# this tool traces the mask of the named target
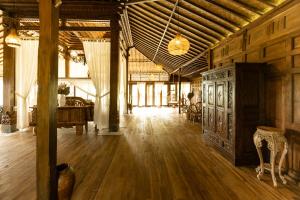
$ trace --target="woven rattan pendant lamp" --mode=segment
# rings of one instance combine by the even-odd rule
[[[18,36],[15,28],[13,27],[12,27],[9,32],[10,33],[6,36],[5,40],[5,44],[6,42],[7,46],[14,48],[16,48],[20,47],[20,43],[21,43],[19,36]]]
[[[20,46],[21,41],[18,35],[17,36],[16,24],[15,19],[11,18],[11,22],[12,21],[10,24],[11,26],[9,32],[9,33],[5,38],[5,42],[7,45],[8,46],[13,48],[17,48],[21,46],[21,44]],[[14,4],[14,10],[16,10],[15,7],[15,1]]]
[[[179,33],[179,9],[178,11],[178,31],[174,39],[171,40],[168,45],[168,52],[172,55],[183,55],[187,53],[190,47],[190,44],[188,40]]]

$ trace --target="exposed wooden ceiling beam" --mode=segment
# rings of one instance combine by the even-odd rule
[[[164,64],[168,66],[173,68],[180,65],[180,63],[176,62],[174,62],[174,61],[170,59],[166,59],[166,57],[164,57],[167,55],[165,54],[160,54],[158,55],[163,62],[163,63],[160,63],[163,64],[164,62]],[[150,55],[153,55],[155,53],[155,49],[154,49],[149,46],[144,46],[146,45],[142,43],[144,42],[138,41],[136,41],[136,45],[138,46],[138,44],[140,49],[144,49],[145,51],[149,52]],[[157,63],[157,59],[156,62],[154,63]],[[165,55],[165,56],[162,56],[164,55]]]
[[[185,77],[186,77],[191,75],[195,73],[200,73],[198,72],[204,71],[208,69],[208,67],[204,67],[202,68],[187,74],[181,75]]]
[[[161,1],[163,0],[132,0],[130,1],[126,3],[125,2],[125,6],[129,6],[139,4],[149,3],[150,2]]]
[[[204,26],[200,23],[195,22],[194,20],[184,15],[184,14],[181,8],[179,18],[181,19],[179,20],[174,17],[172,20],[175,23],[173,24],[178,24],[183,27],[181,28],[188,29],[197,34],[201,35],[201,37],[205,38],[210,41],[214,43],[221,40],[222,39],[227,35],[222,35],[222,34],[209,27]],[[170,8],[165,5],[158,2],[150,5],[148,6],[156,10],[157,15],[163,16],[167,13],[170,12]],[[146,7],[146,5],[143,5],[143,7]],[[188,23],[188,27],[187,25]]]
[[[144,31],[147,32],[147,28],[149,31],[150,29],[152,33],[150,33],[148,32],[149,35],[155,35],[155,33],[158,33],[158,30],[162,30],[162,29],[158,27],[155,29],[151,23],[139,17],[133,16],[131,18],[131,23],[134,24],[140,29],[144,28]],[[190,44],[190,50],[196,53],[197,54],[202,51],[206,49],[206,48],[199,46],[197,46],[198,44],[193,43],[193,39]],[[166,38],[169,40],[173,39],[176,33],[172,33],[167,33],[165,37]],[[133,26],[132,28],[134,28]],[[166,42],[168,42],[167,40]]]
[[[165,36],[166,32],[168,29],[170,23],[173,17],[174,13],[176,10],[178,3],[179,0],[177,0],[175,4],[174,5],[173,9],[169,17],[169,19],[167,23],[164,31],[161,37],[160,41],[158,45],[155,53],[152,59],[153,62],[158,52],[162,42]]]
[[[135,6],[129,9],[131,11],[136,14],[134,15],[138,15],[141,17],[147,18],[147,20],[150,20],[155,22],[153,23],[159,24],[164,27],[165,23],[167,23],[167,20],[148,11],[145,10],[147,9],[142,8],[139,6]],[[195,43],[199,43],[203,45],[206,48],[214,44],[214,43],[208,40],[201,37],[195,33],[189,30],[181,29],[181,33],[186,36],[189,40],[191,40],[193,39]],[[172,24],[171,22],[169,29],[171,31],[175,32],[175,35],[178,31],[178,29],[176,24]]]
[[[202,12],[200,13],[194,11],[190,9],[188,9],[182,5],[178,5],[178,9],[180,9],[181,16],[185,15],[187,18],[203,26],[208,27],[214,31],[222,35],[229,35],[227,34],[232,33],[235,31],[231,28],[228,28],[228,27],[220,23],[213,20],[207,16],[205,16]],[[173,5],[171,1],[162,1],[156,3],[159,4],[170,9],[170,6]],[[188,13],[189,14],[184,14],[184,13]]]
[[[230,3],[232,3],[249,11],[253,13],[252,14],[261,16],[262,15],[265,13],[251,6],[240,1],[233,1]]]
[[[94,32],[106,32],[111,30],[110,27],[83,27],[67,26],[61,26],[63,27],[59,27],[59,31],[68,31],[87,32],[87,31]],[[37,31],[41,28],[38,26],[20,26],[16,29],[21,30],[32,30]]]
[[[275,8],[277,6],[271,2],[267,0],[257,0],[262,3],[263,3],[263,4],[268,6],[272,8]]]
[[[217,2],[218,1],[212,0],[206,0],[206,1],[215,6],[219,8],[224,10],[224,11],[229,13],[236,17],[236,18],[240,18],[242,20],[246,22],[249,22],[249,24],[252,20],[246,16],[241,14],[230,8],[224,6]]]
[[[169,64],[178,66],[179,65],[182,63],[184,63],[184,61],[180,59],[176,58],[172,58],[168,53],[167,51],[163,51],[158,55],[160,55],[163,60],[164,58],[164,60],[169,62]],[[154,54],[155,52],[155,48],[151,47],[153,45],[148,45],[144,42],[140,40],[136,40],[135,42],[143,46],[149,50]]]
[[[161,49],[160,53],[163,53],[166,57],[167,55],[167,59],[176,60],[180,60],[181,64],[182,63],[189,61],[191,59],[192,55],[189,54],[184,56],[172,56],[167,50],[166,45],[164,49]],[[145,44],[143,45],[151,46],[155,46],[155,42],[153,45],[152,41],[146,41],[144,40],[142,35],[138,35],[138,33],[133,35],[136,37],[136,42],[141,41]],[[156,49],[154,48],[152,47],[152,49]],[[203,59],[202,61],[204,61]]]
[[[141,35],[144,33],[145,33],[149,34],[147,37],[147,39],[150,38],[153,40],[157,41],[158,43],[158,38],[156,34],[154,33],[153,33],[150,35],[150,32],[146,30],[142,27],[137,28],[133,27],[133,30],[135,30],[135,32]],[[199,50],[195,49],[192,47],[191,47],[187,57],[192,57],[197,55],[199,54],[195,52],[199,52]],[[167,49],[168,42],[167,41],[163,41],[162,44],[164,44]],[[144,32],[142,33],[140,33],[139,30],[141,30]],[[131,22],[134,24],[135,24],[135,22]],[[191,55],[191,56],[188,55],[192,54]]]
[[[151,54],[150,55],[149,50],[145,50],[144,46],[140,44],[136,44],[135,47],[141,52],[145,55],[146,54],[148,59],[152,57],[153,54]],[[167,61],[164,59],[158,58],[160,59],[156,59],[160,62],[157,62],[161,64],[164,66],[169,69],[172,64],[168,61]]]
[[[202,52],[198,55],[189,61],[185,63],[173,71],[172,73],[174,73],[180,69],[178,68],[183,68],[187,66],[203,56],[210,50],[208,49]]]
[[[131,21],[133,17],[134,19],[135,17],[136,21],[140,21],[141,24],[142,22],[144,26],[150,27],[155,30],[158,29],[162,29],[162,25],[163,26],[161,22],[153,20],[151,17],[143,16],[142,16],[138,14],[134,12],[136,11],[132,11],[129,15],[131,17]],[[191,45],[195,45],[199,48],[203,50],[208,48],[208,45],[198,40],[193,38],[187,37],[189,40],[191,44]],[[169,36],[173,38],[177,33],[177,31],[171,28],[169,28],[169,33],[167,33]]]
[[[235,22],[232,22],[228,20],[217,14],[210,11],[206,8],[201,7],[198,5],[192,2],[186,0],[182,2],[182,6],[187,6],[193,9],[196,13],[200,13],[202,15],[200,16],[205,16],[212,20],[216,23],[218,23],[229,28],[233,31],[233,30],[240,29],[241,27],[240,25]],[[170,1],[175,1],[173,0],[172,0]]]

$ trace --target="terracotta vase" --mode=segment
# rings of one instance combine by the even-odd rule
[[[67,200],[71,199],[72,194],[74,185],[75,183],[75,174],[73,169],[72,168],[72,167],[65,163],[64,163],[57,166],[58,180],[58,200]]]

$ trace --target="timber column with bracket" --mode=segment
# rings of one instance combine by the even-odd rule
[[[37,199],[41,199],[45,200],[52,199],[57,199],[57,174],[56,170],[57,154],[57,133],[56,118],[57,96],[58,66],[58,41],[59,17],[58,8],[54,7],[53,1],[45,0],[39,0],[40,37],[39,38],[38,67],[38,84],[39,88],[38,92],[37,107],[38,112],[37,119],[37,136],[36,155],[37,189]]]
[[[10,111],[15,105],[15,58],[16,52],[15,48],[10,47],[6,45],[5,41],[3,41],[3,105],[4,111]],[[3,23],[6,24],[10,24],[11,26],[11,23],[5,15],[3,18]],[[4,39],[9,33],[9,27],[5,27],[4,32]]]
[[[119,70],[119,54],[120,46],[119,42],[120,32],[119,20],[119,16],[120,15],[117,14],[113,15],[110,22],[111,30],[111,45],[110,72],[110,94],[109,115],[109,131],[112,132],[117,132],[119,129],[119,111],[118,104],[119,106],[118,100]]]

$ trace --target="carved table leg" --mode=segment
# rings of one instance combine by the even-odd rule
[[[284,142],[284,147],[280,160],[278,168],[279,170],[279,176],[281,179],[283,183],[284,184],[288,183],[287,182],[282,174],[281,170],[283,162],[288,150],[288,144],[286,140]]]
[[[255,134],[254,137],[254,143],[256,147],[258,154],[260,162],[260,165],[256,170],[258,173],[257,177],[260,181],[261,176],[262,177],[264,173],[264,162],[261,150],[262,144],[261,145],[261,140],[257,134]]]
[[[275,173],[275,163],[277,151],[276,149],[276,145],[274,141],[272,143],[271,141],[267,141],[269,142],[269,148],[271,152],[270,164],[271,166],[271,173],[274,187],[277,187],[277,183]],[[271,145],[270,143],[271,142]]]

